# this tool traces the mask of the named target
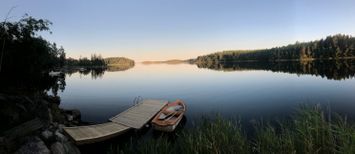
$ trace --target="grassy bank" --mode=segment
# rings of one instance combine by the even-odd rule
[[[174,140],[164,135],[156,139],[151,139],[139,141],[132,141],[123,145],[112,145],[108,153],[198,153],[355,153],[355,128],[353,123],[349,123],[346,117],[339,116],[338,114],[330,114],[325,112],[318,106],[311,107],[307,106],[302,106],[289,120],[279,121],[261,121],[255,122],[252,132],[247,135],[245,127],[237,120],[226,120],[220,117],[213,119],[203,119],[201,123],[196,127],[191,129],[187,129],[177,134]]]

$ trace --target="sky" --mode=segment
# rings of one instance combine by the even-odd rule
[[[26,13],[34,17],[47,19],[54,23],[51,27],[52,34],[46,33],[40,34],[46,39],[64,47],[68,57],[78,58],[83,57],[89,57],[92,53],[100,54],[104,57],[121,56],[131,58],[138,61],[151,60],[183,59],[194,58],[200,55],[226,50],[251,49],[271,48],[271,47],[287,45],[299,41],[309,41],[340,33],[355,36],[355,0],[349,0],[229,0],[117,0],[1,0],[0,11],[0,19],[3,20],[10,9],[15,7],[10,14],[10,20],[18,20]]]

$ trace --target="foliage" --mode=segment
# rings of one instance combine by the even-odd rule
[[[250,136],[243,132],[243,127],[238,120],[226,120],[219,116],[215,120],[208,119],[204,119],[202,123],[196,127],[177,134],[177,138],[171,140],[166,136],[162,136],[156,139],[142,140],[136,142],[132,141],[123,145],[118,145],[117,148],[110,148],[108,153],[190,153],[303,153],[355,153],[355,127],[344,118],[336,114],[325,113],[318,105],[313,107],[304,105],[299,110],[291,119],[277,122],[274,124],[270,124],[274,121],[261,121],[255,124],[255,131]]]
[[[348,35],[337,34],[333,36],[329,36],[324,39],[308,42],[301,43],[299,42],[287,46],[271,48],[272,49],[250,50],[237,50],[225,51],[211,54],[203,56],[199,56],[196,60],[196,63],[212,63],[232,61],[268,61],[291,60],[296,60],[319,59],[335,59],[347,57],[355,57],[355,38]]]
[[[60,85],[57,84],[57,80],[48,76],[48,71],[64,66],[65,56],[65,52],[62,46],[58,48],[55,43],[50,43],[39,35],[40,32],[49,31],[49,27],[52,23],[48,20],[38,19],[26,15],[18,21],[10,22],[0,22],[0,44],[1,48],[0,61],[0,91],[8,93],[13,92],[27,92],[49,90],[52,85],[60,86],[62,90],[65,84],[64,80],[60,80]]]
[[[27,15],[18,21],[14,22],[0,22],[0,46],[4,46],[4,50],[0,52],[2,52],[1,74],[10,73],[16,73],[21,72],[21,74],[26,73],[32,73],[40,71],[47,70],[51,69],[55,67],[60,67],[64,64],[65,54],[63,47],[58,48],[55,43],[50,43],[37,34],[42,31],[49,31],[49,27],[52,23],[49,20],[37,19]]]
[[[87,57],[77,59],[69,58],[66,61],[66,65],[68,66],[72,66],[89,67],[102,67],[118,65],[134,66],[134,61],[130,59],[123,57],[116,57],[102,58],[102,56],[100,55],[92,54],[91,57],[91,59],[85,58]]]
[[[76,59],[70,58],[66,59],[66,65],[69,66],[76,66],[85,67],[100,66],[105,67],[106,65],[104,60],[101,55],[92,54],[90,59],[86,58],[87,57]]]
[[[104,59],[106,64],[109,65],[123,65],[130,66],[134,66],[134,61],[130,59],[123,57],[109,57]]]

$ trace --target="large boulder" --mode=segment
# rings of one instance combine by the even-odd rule
[[[80,151],[73,143],[69,142],[56,142],[51,145],[51,152],[54,154],[80,154]]]
[[[78,110],[74,109],[72,110],[67,110],[65,111],[67,118],[68,121],[80,121],[81,117],[81,112]]]
[[[38,137],[30,137],[27,142],[18,149],[15,153],[18,154],[50,154],[50,153],[49,149],[48,149],[43,141]]]
[[[53,137],[53,132],[51,132],[51,131],[47,129],[48,130],[45,130],[41,132],[41,136],[43,140],[48,141],[52,139]]]
[[[64,148],[63,144],[60,143],[60,142],[56,142],[52,144],[50,148],[52,153],[53,154],[66,154],[66,152]]]
[[[1,94],[0,92],[0,115],[3,125],[0,126],[0,131],[5,131],[14,127],[22,123],[35,118],[40,118],[45,124],[49,124],[49,122],[51,122],[50,112],[48,110],[48,105],[54,103],[49,103],[48,101],[44,100],[43,95],[35,95],[27,96],[19,95]]]
[[[67,153],[68,154],[80,154],[80,151],[77,146],[76,146],[71,142],[64,142],[63,145],[64,148]]]
[[[68,141],[67,137],[61,133],[57,130],[55,133],[55,138],[57,141],[64,142]]]

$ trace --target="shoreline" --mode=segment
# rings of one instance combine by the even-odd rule
[[[298,59],[285,59],[267,60],[218,60],[206,61],[198,62],[196,58],[192,63],[193,64],[213,63],[227,63],[250,62],[295,62],[299,61],[299,62],[316,61],[328,61],[345,60],[355,60],[355,57],[342,57],[338,58],[316,58]]]
[[[45,94],[21,95],[0,94],[0,101],[8,108],[2,109],[3,118],[3,122],[8,121],[12,121],[12,123],[8,122],[8,126],[3,126],[1,135],[0,150],[1,153],[29,153],[33,152],[44,153],[72,153],[76,154],[81,153],[79,149],[63,131],[63,127],[68,126],[77,126],[86,124],[81,121],[81,111],[74,109],[66,110],[59,107],[60,101],[60,97],[49,96]]]

